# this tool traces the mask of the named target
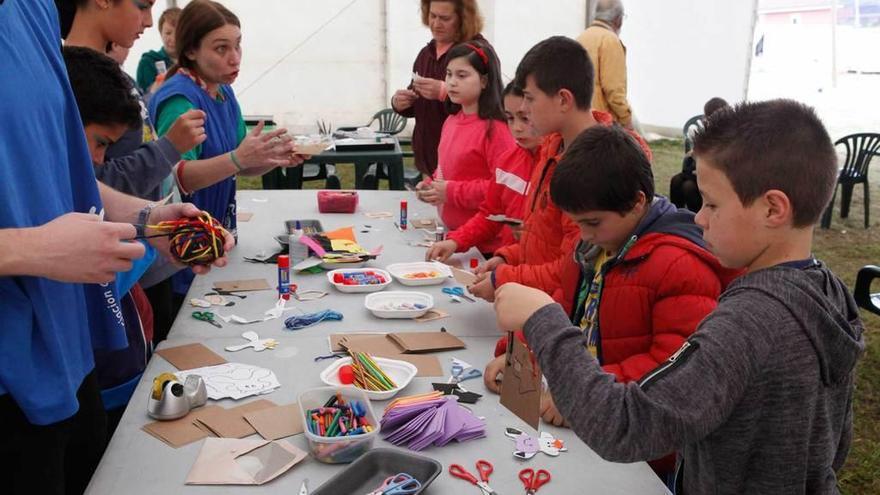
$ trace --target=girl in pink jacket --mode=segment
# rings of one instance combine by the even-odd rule
[[[475,40],[457,45],[450,50],[446,76],[448,97],[446,104],[450,116],[443,125],[438,152],[438,167],[434,177],[417,184],[418,198],[437,207],[439,215],[449,231],[457,229],[479,212],[490,184],[494,182],[500,158],[517,146],[505,123],[506,119],[502,103],[502,89],[498,59],[488,43]],[[476,244],[480,252],[489,253],[513,241],[512,232],[506,226],[498,236]]]

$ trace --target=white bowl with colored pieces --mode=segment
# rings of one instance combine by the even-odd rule
[[[394,383],[397,387],[387,391],[373,391],[360,388],[353,384],[349,385],[342,384],[338,377],[339,369],[344,366],[352,364],[352,357],[337,359],[337,360],[320,373],[320,378],[326,385],[337,387],[352,386],[362,391],[372,400],[386,400],[390,399],[407,386],[417,374],[418,370],[413,364],[403,361],[377,357],[371,357],[381,369]]]
[[[443,284],[447,279],[452,277],[451,269],[447,265],[437,262],[413,262],[411,263],[398,263],[387,266],[386,268],[401,284],[409,286],[422,286]]]
[[[366,308],[373,313],[376,317],[388,319],[408,319],[417,318],[423,315],[433,308],[434,304],[433,297],[428,294],[420,292],[404,291],[389,291],[374,293],[367,295],[364,303]]]
[[[382,290],[392,283],[392,278],[390,274],[386,270],[367,268],[349,268],[347,269],[337,269],[327,272],[327,278],[331,285],[341,292],[346,293],[364,293],[377,292]],[[346,275],[356,275],[363,274],[368,276],[372,274],[378,278],[384,279],[384,283],[364,284],[347,284],[343,282],[337,282]]]

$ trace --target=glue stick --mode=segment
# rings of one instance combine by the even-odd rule
[[[278,290],[280,298],[285,300],[289,300],[290,286],[290,260],[288,255],[279,255],[277,259],[278,275]]]
[[[400,221],[399,223],[401,230],[407,230],[407,200],[401,200],[400,205]]]

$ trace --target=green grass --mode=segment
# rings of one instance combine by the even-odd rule
[[[848,495],[880,493],[880,337],[876,336],[880,328],[880,318],[863,311],[867,352],[858,366],[854,404],[854,435],[853,446],[844,469],[839,473],[842,493]],[[825,230],[817,229],[814,245],[815,255],[821,259],[850,286],[854,287],[856,273],[863,265],[880,263],[880,228],[874,219],[869,230],[863,227],[863,199],[860,188],[855,191],[849,219],[839,219],[839,206],[835,206],[834,217],[831,229]],[[653,166],[658,193],[668,194],[670,178],[680,171],[683,149],[682,142],[677,140],[663,140],[650,143],[654,155]],[[344,165],[336,168],[344,187],[354,187],[353,167]],[[261,185],[259,177],[239,177],[239,189],[259,189]],[[880,220],[880,196],[875,189],[875,198],[871,210],[871,218]],[[310,189],[323,188],[323,181],[306,182],[305,187]],[[875,170],[870,177],[875,184],[880,182],[880,173]],[[387,182],[383,181],[382,188],[387,188]],[[411,167],[411,159],[406,163]]]

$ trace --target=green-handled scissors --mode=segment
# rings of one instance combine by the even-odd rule
[[[207,311],[201,312],[203,311],[192,311],[192,317],[200,321],[203,321],[211,324],[218,328],[222,328],[222,325],[218,322],[214,320],[214,313]]]

